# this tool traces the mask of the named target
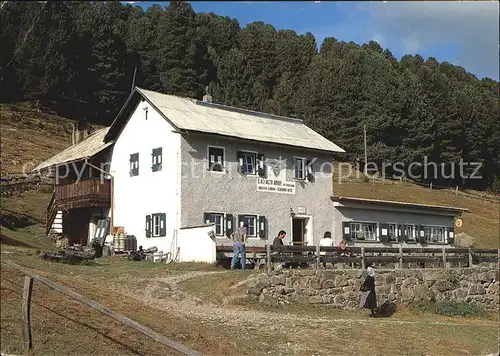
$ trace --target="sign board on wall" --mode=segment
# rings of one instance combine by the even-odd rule
[[[268,192],[280,193],[285,194],[295,194],[295,182],[291,182],[280,180],[273,179],[269,179],[257,178],[257,191]]]

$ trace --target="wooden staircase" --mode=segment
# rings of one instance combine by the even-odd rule
[[[70,212],[74,209],[96,207],[109,207],[111,200],[110,180],[103,180],[92,178],[83,181],[61,185],[56,185],[50,201],[47,207],[46,226],[46,233],[49,234],[54,227],[54,221],[57,220],[57,226],[62,220],[62,211]],[[62,228],[62,224],[59,228],[58,229]]]

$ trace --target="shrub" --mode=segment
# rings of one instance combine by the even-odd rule
[[[445,300],[447,301],[433,302],[413,302],[409,305],[411,309],[420,311],[449,316],[483,316],[486,314],[484,308],[474,303],[460,302],[452,300]]]

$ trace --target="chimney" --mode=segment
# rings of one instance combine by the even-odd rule
[[[209,89],[207,85],[205,88],[206,93],[203,97],[203,102],[213,103],[212,102],[212,97],[209,93]]]
[[[72,123],[72,145],[74,145],[78,143],[88,137],[89,134],[89,130],[86,122],[77,122],[76,124]]]

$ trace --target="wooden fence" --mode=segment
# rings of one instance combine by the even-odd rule
[[[376,247],[349,247],[342,252],[338,247],[312,246],[278,246],[266,245],[266,247],[247,247],[247,259],[255,263],[257,268],[264,260],[269,271],[275,263],[315,265],[318,269],[321,263],[344,264],[365,268],[373,263],[385,265],[390,264],[402,269],[406,263],[431,264],[438,264],[444,268],[453,265],[460,267],[473,265],[485,262],[500,262],[500,249],[477,249],[444,247],[440,248],[424,248],[398,247],[394,248]],[[216,246],[219,259],[225,258],[225,254],[232,252],[232,246]]]
[[[34,281],[37,281],[48,286],[53,289],[68,296],[113,319],[136,330],[158,342],[179,352],[184,355],[202,356],[202,354],[196,351],[192,350],[180,343],[164,336],[147,327],[140,324],[102,305],[79,294],[48,279],[31,273],[26,269],[10,261],[2,261],[2,264],[19,271],[25,275],[22,305],[22,327],[23,349],[27,352],[33,347],[32,343],[31,322],[31,302],[33,286]]]

